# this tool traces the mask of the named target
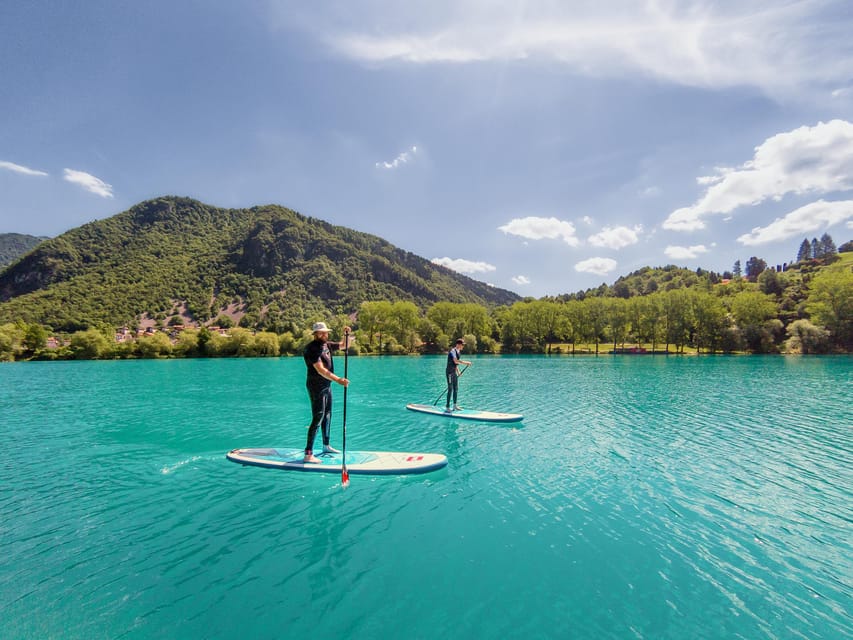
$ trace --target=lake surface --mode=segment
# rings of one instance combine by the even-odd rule
[[[345,490],[337,474],[309,474],[240,466],[224,459],[232,447],[303,446],[310,414],[300,358],[0,364],[0,428],[5,446],[0,461],[0,638],[443,638],[839,639],[853,637],[853,357],[477,357],[473,365],[459,381],[462,407],[524,413],[524,422],[507,425],[454,421],[405,411],[408,402],[432,403],[442,391],[444,358],[349,358],[348,449],[441,452],[450,458],[446,469],[421,476],[353,477]],[[334,444],[340,446],[343,389],[335,384]]]

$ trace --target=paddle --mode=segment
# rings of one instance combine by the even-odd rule
[[[343,424],[342,428],[343,432],[342,437],[342,486],[347,487],[349,483],[349,477],[346,465],[346,420],[347,398],[347,386],[345,386],[343,392]],[[344,353],[344,378],[348,379],[348,354],[349,328],[345,328]]]
[[[432,404],[434,407],[437,403],[447,391],[447,390],[446,386],[445,388]],[[470,365],[465,365],[462,369],[458,375],[458,377],[461,377]]]

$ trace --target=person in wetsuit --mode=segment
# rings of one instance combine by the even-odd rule
[[[449,350],[447,357],[446,372],[447,386],[446,407],[445,411],[450,412],[452,403],[452,410],[456,411],[460,409],[457,403],[458,387],[458,378],[460,374],[458,367],[459,363],[468,366],[472,365],[470,361],[465,361],[460,359],[461,352],[463,351],[465,342],[462,338],[458,338],[455,343],[454,347]]]
[[[313,453],[313,446],[318,429],[322,428],[323,453],[340,453],[330,445],[330,428],[332,403],[331,382],[335,382],[345,387],[349,386],[349,380],[338,376],[334,372],[330,348],[335,349],[340,348],[341,344],[328,342],[329,331],[324,322],[317,322],[312,327],[314,340],[305,347],[303,354],[307,370],[306,385],[311,405],[312,417],[308,432],[303,462],[308,463],[322,463]],[[347,326],[345,333],[350,332]]]

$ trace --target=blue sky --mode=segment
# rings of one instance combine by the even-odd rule
[[[406,250],[524,296],[556,295],[598,286],[645,266],[675,265],[724,271],[757,255],[772,265],[794,260],[800,241],[829,232],[838,245],[853,238],[853,7],[847,0],[663,1],[520,1],[298,2],[263,0],[238,2],[89,0],[79,3],[36,0],[0,4],[0,231],[54,236],[81,224],[114,215],[145,199],[166,195],[189,196],[215,206],[241,208],[274,202],[323,220],[377,235]]]

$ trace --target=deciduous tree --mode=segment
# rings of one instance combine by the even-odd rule
[[[829,348],[829,331],[821,327],[816,326],[806,319],[798,319],[789,325],[786,332],[789,337],[788,346],[788,351],[795,351],[799,350],[802,354],[823,353]]]
[[[821,272],[812,280],[809,295],[806,302],[806,310],[811,316],[814,323],[825,327],[829,330],[832,343],[847,350],[853,349],[853,273],[848,269],[832,269]]]
[[[766,324],[776,314],[776,305],[770,296],[757,291],[743,291],[732,298],[731,309],[732,313],[738,325],[749,348],[753,351],[759,353],[772,350],[773,338],[772,332],[774,328]]]

